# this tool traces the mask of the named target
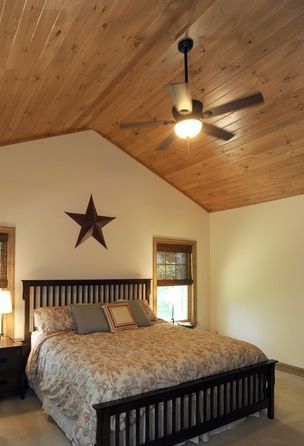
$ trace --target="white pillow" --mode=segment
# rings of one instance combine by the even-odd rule
[[[102,307],[111,331],[112,332],[123,330],[138,328],[137,324],[130,309],[128,302],[123,302],[119,303],[108,304]]]

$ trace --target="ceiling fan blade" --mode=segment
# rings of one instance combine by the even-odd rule
[[[124,128],[128,129],[129,128],[146,128],[155,126],[160,125],[169,125],[175,123],[175,121],[171,120],[158,121],[154,120],[153,121],[139,122],[127,122],[121,123],[119,124],[120,128]]]
[[[210,124],[205,124],[204,122],[203,127],[204,131],[205,129],[205,133],[211,136],[228,141],[229,140],[234,136],[234,134],[218,127]]]
[[[157,147],[156,150],[161,151],[162,151],[168,148],[170,144],[174,142],[176,138],[176,135],[174,133],[170,133]]]
[[[180,83],[170,84],[169,87],[170,91],[176,110],[180,113],[191,113],[192,111],[192,101],[188,83],[184,82],[185,83]]]
[[[263,103],[264,99],[262,93],[258,92],[249,96],[237,99],[232,101],[213,108],[203,113],[203,118],[209,118],[215,116],[233,111],[236,111],[245,108]]]

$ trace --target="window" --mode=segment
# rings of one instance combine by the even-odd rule
[[[14,286],[15,252],[15,228],[6,226],[2,227],[0,225],[0,288],[10,290],[12,298],[12,304],[14,301]],[[14,322],[13,313],[4,315],[5,332],[8,336],[13,337],[14,335]]]
[[[196,316],[196,300],[195,296],[196,286],[196,272],[195,268],[196,262],[196,242],[190,241],[161,239],[155,238],[154,241],[154,308],[158,316],[166,320],[181,321],[190,321],[195,322]]]

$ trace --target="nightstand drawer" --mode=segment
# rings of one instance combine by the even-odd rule
[[[18,373],[2,372],[0,374],[0,394],[3,394],[11,392],[17,391],[20,385]]]
[[[20,350],[18,349],[10,348],[8,349],[0,349],[0,371],[9,370],[14,370],[19,369],[20,363]]]

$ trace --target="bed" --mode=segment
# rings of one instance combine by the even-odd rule
[[[206,333],[181,327],[174,327],[160,321],[141,331],[107,335],[95,334],[89,338],[71,333],[46,340],[44,350],[49,351],[51,345],[56,345],[57,353],[66,351],[65,343],[69,337],[70,345],[83,344],[83,348],[88,348],[88,343],[93,342],[101,349],[108,345],[113,345],[114,356],[117,362],[117,353],[114,342],[106,344],[110,340],[116,340],[116,344],[122,346],[130,341],[133,350],[138,351],[137,362],[143,357],[145,348],[141,353],[140,348],[155,339],[154,343],[150,343],[151,353],[158,355],[158,349],[151,346],[159,343],[159,336],[164,336],[170,344],[187,342],[196,348],[192,350],[185,345],[185,357],[173,356],[171,361],[177,361],[181,366],[176,373],[171,373],[170,378],[166,377],[166,367],[159,367],[157,371],[158,382],[153,382],[149,367],[146,371],[146,383],[142,386],[143,376],[140,369],[132,369],[132,364],[123,372],[132,374],[129,381],[127,395],[117,392],[108,393],[106,399],[100,394],[100,400],[93,399],[90,411],[94,413],[94,430],[90,436],[95,440],[88,443],[97,446],[114,446],[173,445],[198,436],[257,412],[266,409],[268,418],[274,419],[274,374],[276,361],[267,359],[256,347],[226,338],[217,337],[213,342],[217,342],[213,361],[216,367],[208,369],[200,361],[200,355],[204,355],[201,344],[209,345],[212,336]],[[45,306],[65,306],[71,303],[109,303],[124,299],[150,300],[151,279],[102,279],[100,280],[23,280],[23,297],[25,301],[25,341],[30,342],[33,329],[33,309]],[[223,369],[216,364],[217,358],[230,357]],[[82,380],[71,369],[69,373],[77,382]],[[83,433],[78,444],[84,444],[83,438],[87,438],[88,433]],[[239,354],[235,349],[238,342],[243,348]],[[59,412],[56,422],[65,418]],[[177,355],[181,349],[173,348]],[[252,352],[247,358],[247,350]],[[70,356],[78,354],[76,350]],[[168,362],[168,369],[173,365]],[[138,380],[141,385],[134,385]],[[99,381],[98,390],[102,387]],[[231,359],[238,358],[238,362]]]

